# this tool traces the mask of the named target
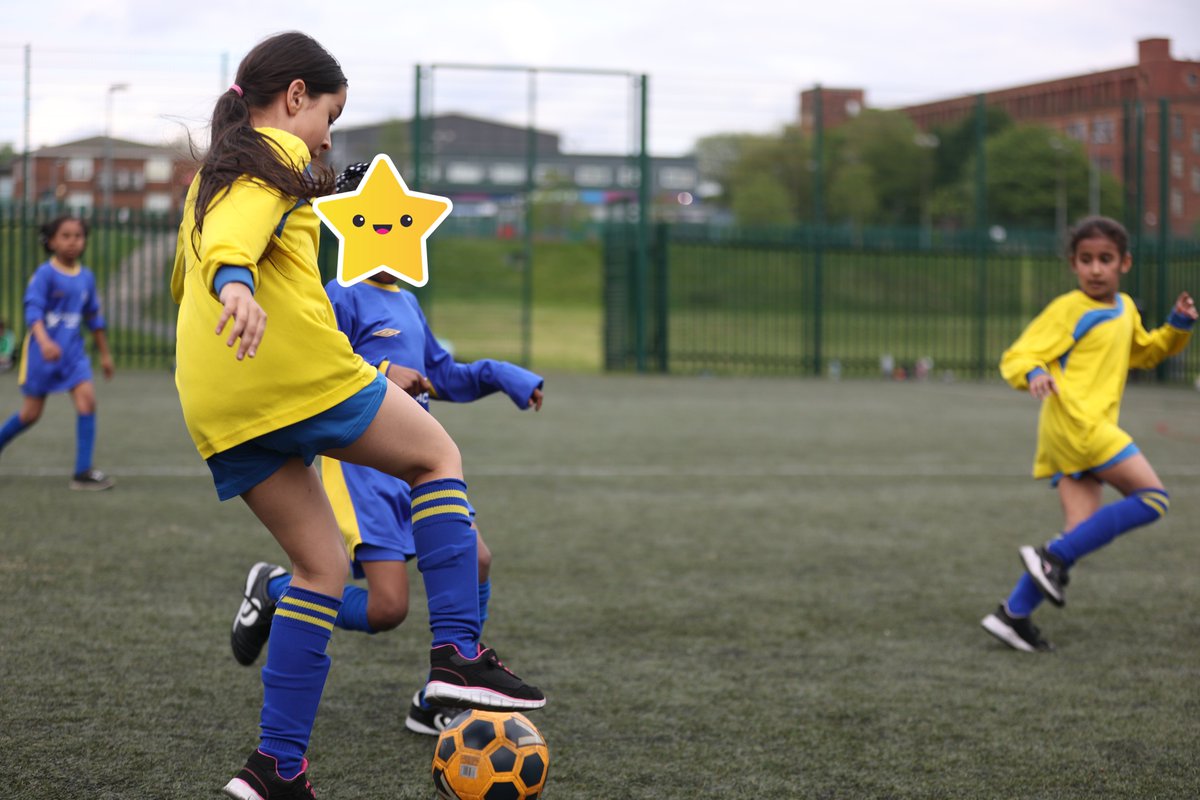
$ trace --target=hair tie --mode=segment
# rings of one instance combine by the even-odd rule
[[[235,83],[230,86],[230,90],[236,93],[240,97],[244,97],[244,93],[242,88],[237,84]]]

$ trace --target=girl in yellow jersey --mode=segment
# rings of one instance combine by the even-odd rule
[[[236,624],[271,624],[270,644],[262,678],[264,686],[260,744],[223,791],[242,800],[313,798],[304,756],[330,662],[325,650],[339,612],[348,563],[339,527],[312,463],[317,454],[375,468],[406,481],[412,488],[414,542],[427,593],[433,641],[430,675],[445,692],[433,698],[445,704],[504,708],[515,698],[528,705],[545,703],[541,693],[505,669],[491,649],[480,649],[476,546],[458,448],[433,417],[357,355],[338,328],[315,261],[320,226],[308,200],[332,190],[332,173],[316,159],[330,148],[330,127],[346,105],[348,83],[338,62],[309,36],[285,32],[262,41],[241,62],[234,85],[217,100],[211,124],[211,144],[187,197],[170,288],[179,308],[176,380],[187,428],[211,471],[221,500],[240,495],[291,560],[293,578],[287,593],[269,609],[249,581]]]
[[[1080,288],[1054,299],[1001,357],[1000,371],[1015,389],[1026,390],[1042,403],[1033,476],[1052,480],[1064,511],[1063,533],[1042,547],[1022,546],[1019,551],[1026,572],[1005,602],[981,621],[985,629],[1012,648],[1030,653],[1052,649],[1029,618],[1044,597],[1062,607],[1069,569],[1083,556],[1111,542],[1118,535],[1166,515],[1170,497],[1149,462],[1118,423],[1120,404],[1129,368],[1149,369],[1184,349],[1197,316],[1196,304],[1186,291],[1180,294],[1165,325],[1147,333],[1131,297],[1119,291],[1120,277],[1132,268],[1127,234],[1120,224],[1105,217],[1088,217],[1073,230],[1069,250],[1070,265]],[[1101,507],[1103,485],[1108,482],[1125,498]]]

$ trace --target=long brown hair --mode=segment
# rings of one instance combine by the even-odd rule
[[[202,229],[205,214],[212,202],[220,198],[238,178],[244,175],[259,179],[286,198],[308,198],[330,193],[333,188],[333,173],[326,165],[316,162],[308,172],[299,170],[283,159],[277,144],[254,129],[251,123],[251,109],[265,107],[297,79],[303,80],[310,97],[338,91],[348,83],[339,63],[314,39],[300,32],[285,32],[268,37],[249,51],[238,67],[235,85],[241,90],[240,94],[232,88],[220,96],[213,110],[210,147],[202,162],[194,211],[197,231]]]

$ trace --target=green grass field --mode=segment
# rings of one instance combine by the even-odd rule
[[[547,691],[549,706],[532,715],[552,749],[547,800],[726,798],[1182,798],[1200,793],[1200,583],[1195,522],[1200,511],[1200,401],[1192,390],[1130,386],[1122,419],[1172,491],[1169,518],[1119,540],[1075,569],[1067,609],[1042,608],[1037,621],[1059,650],[1046,656],[1012,653],[978,627],[1019,574],[1016,546],[1048,537],[1060,520],[1055,494],[1027,477],[1035,422],[1034,402],[1000,385],[550,375],[542,414],[520,414],[502,397],[435,411],[463,448],[478,521],[495,554],[492,616],[485,633],[511,667]],[[53,397],[44,420],[0,455],[0,596],[4,605],[0,667],[0,784],[9,798],[214,798],[257,740],[259,670],[239,667],[228,652],[228,629],[250,563],[281,558],[279,549],[240,502],[220,504],[184,430],[170,375],[126,371],[99,388],[101,411],[97,463],[121,481],[112,492],[90,495],[67,491],[75,423],[66,398]],[[417,580],[413,615],[400,630],[374,637],[338,631],[331,647],[334,663],[309,753],[319,798],[429,800],[432,739],[406,733],[402,718],[427,662],[428,633]],[[18,404],[15,376],[0,374],[0,406],[5,416]]]

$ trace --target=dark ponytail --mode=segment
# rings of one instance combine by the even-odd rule
[[[333,188],[333,173],[326,165],[315,161],[307,173],[297,169],[287,161],[277,144],[254,129],[251,123],[251,109],[265,107],[297,79],[304,80],[309,95],[316,96],[338,91],[348,83],[339,64],[317,41],[302,33],[290,32],[273,35],[256,45],[244,58],[238,68],[235,86],[220,96],[213,110],[210,147],[202,162],[194,211],[197,231],[202,230],[204,217],[209,206],[223,195],[238,178],[244,175],[259,179],[287,198],[309,198],[330,193]]]

